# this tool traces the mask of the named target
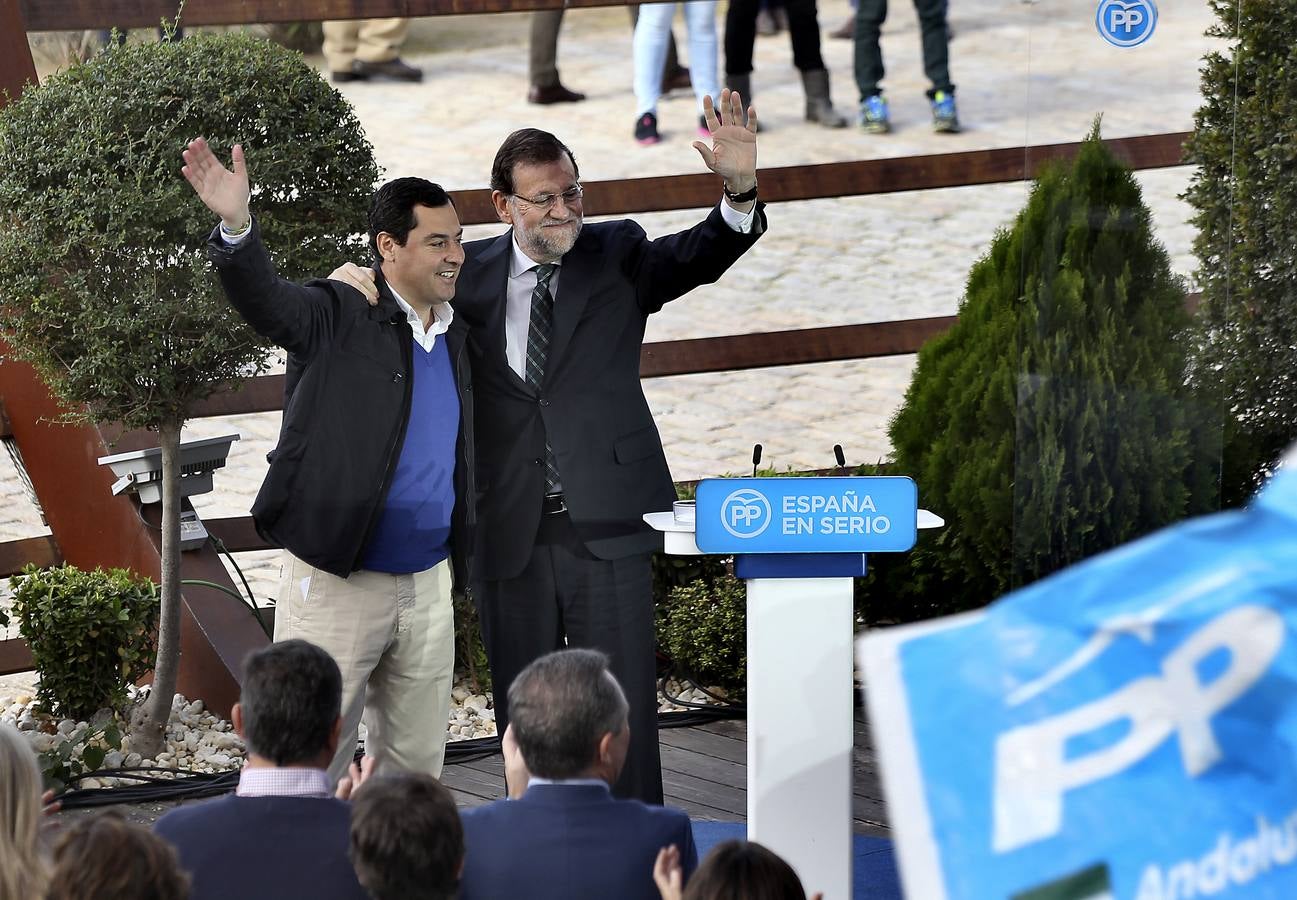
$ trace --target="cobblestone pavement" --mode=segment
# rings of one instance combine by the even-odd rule
[[[1080,140],[1100,113],[1107,138],[1190,129],[1198,98],[1198,61],[1214,44],[1202,35],[1211,18],[1205,3],[1166,4],[1154,40],[1139,48],[1118,51],[1095,33],[1093,1],[960,0],[953,5],[951,58],[965,132],[955,137],[930,133],[915,14],[908,3],[895,3],[883,39],[895,133],[871,137],[855,127],[834,131],[803,124],[801,89],[785,35],[758,38],[753,90],[761,121],[760,164],[779,166]],[[624,10],[569,10],[559,50],[563,82],[590,95],[584,104],[537,107],[525,103],[527,16],[519,13],[416,21],[404,56],[427,70],[424,84],[351,84],[342,90],[353,103],[388,177],[420,174],[453,189],[483,187],[494,150],[508,132],[528,124],[554,131],[573,147],[586,180],[699,172],[705,170],[691,144],[696,113],[692,97],[677,92],[658,106],[664,143],[644,149],[631,140],[630,31]],[[769,209],[770,231],[718,284],[697,290],[651,318],[649,341],[954,314],[970,266],[1023,205],[1026,187],[1017,184],[778,204]],[[645,383],[677,479],[742,470],[758,441],[773,466],[816,467],[831,465],[833,443],[842,443],[851,462],[876,461],[889,453],[885,427],[908,385],[913,357],[653,379]],[[240,431],[228,469],[216,475],[216,492],[196,500],[204,516],[245,515],[265,470],[264,455],[277,433],[278,413],[191,423],[193,436]],[[1187,168],[1140,174],[1157,228],[1177,271],[1189,277],[1193,268],[1188,207],[1177,198],[1189,183]],[[0,540],[45,532],[9,463],[3,463]],[[824,37],[823,48],[838,108],[855,113],[850,42]],[[275,553],[246,554],[257,594],[273,595]],[[699,210],[638,216],[651,234],[664,234],[696,222]],[[827,32],[850,14],[846,0],[824,0],[819,19]],[[500,227],[474,226],[469,238],[497,234]]]

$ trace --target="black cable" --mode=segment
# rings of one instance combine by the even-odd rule
[[[693,678],[679,673],[678,669],[660,678],[658,684],[659,692],[674,705],[681,706],[691,710],[706,710],[711,711],[724,710],[730,714],[723,718],[745,718],[746,714],[745,706],[719,696],[698,684]],[[679,681],[684,682],[719,702],[713,704],[686,701],[669,693],[666,687],[668,680],[673,676]]]
[[[248,595],[251,605],[264,632],[273,639],[272,633],[268,630],[256,604],[255,596],[241,568],[220,539],[209,533],[209,539],[217,551],[225,556],[236,571]]]
[[[136,803],[194,799],[217,796],[234,790],[238,783],[239,770],[216,773],[205,773],[169,769],[155,766],[96,770],[72,778],[68,784],[73,785],[90,778],[115,778],[136,780],[142,784],[99,788],[71,788],[57,797],[63,809],[91,808],[124,803]],[[165,778],[143,774],[150,772],[175,772],[177,777]]]
[[[250,609],[267,637],[273,638],[256,604],[255,596],[244,574],[232,555],[221,541],[213,535],[209,534],[208,539],[219,553],[224,554],[236,571],[247,593],[247,599],[245,603]],[[244,602],[243,596],[231,591],[223,586],[212,581],[196,580],[182,580],[181,584],[211,587],[222,591]],[[152,530],[161,531],[161,526],[151,523],[142,515],[143,504],[136,503],[132,505],[141,523]]]
[[[182,579],[180,583],[183,586],[199,586],[214,589],[238,600],[242,606],[248,609],[259,624],[264,634],[269,638],[274,639],[254,601],[251,602],[236,591],[218,583],[202,579]]]

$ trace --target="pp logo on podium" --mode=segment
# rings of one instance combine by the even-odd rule
[[[743,488],[732,492],[723,501],[721,507],[721,522],[726,531],[737,538],[754,538],[763,533],[769,526],[772,520],[771,508],[768,499],[761,493],[751,488]]]
[[[1137,46],[1150,39],[1157,25],[1158,13],[1154,0],[1103,0],[1099,4],[1096,17],[1096,24],[1099,32],[1107,41],[1115,46],[1125,48]]]

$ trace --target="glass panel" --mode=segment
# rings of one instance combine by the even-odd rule
[[[1201,263],[1194,255],[1195,209],[1185,195],[1202,191],[1200,170],[1175,162],[1176,133],[1193,131],[1195,114],[1204,104],[1201,70],[1205,55],[1230,49],[1207,32],[1232,3],[1202,4],[1074,0],[1026,7],[1023,157],[1030,172],[1052,157],[1068,157],[1046,167],[1026,198],[1023,210],[969,283],[981,287],[965,303],[993,305],[1012,334],[1002,334],[1014,358],[1013,549],[1005,587],[1021,586],[1079,560],[1220,504],[1224,406],[1201,365],[1193,313]],[[1233,143],[1232,94],[1219,98],[1213,128],[1193,146]],[[1236,278],[1230,258],[1212,263],[1215,288],[1229,294]],[[1077,152],[1059,154],[1043,145],[1086,141]],[[1003,285],[1017,284],[1018,298],[1003,297]],[[1213,214],[1229,217],[1233,202],[1228,199]],[[1227,182],[1229,160],[1215,175]]]

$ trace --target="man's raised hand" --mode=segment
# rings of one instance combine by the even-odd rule
[[[741,96],[736,92],[724,88],[716,105],[710,96],[704,98],[704,118],[711,134],[712,146],[700,141],[694,141],[693,145],[698,151],[709,169],[722,177],[733,192],[742,193],[755,185],[756,169],[756,142],[757,120],[755,109],[749,107],[745,113]]]
[[[250,221],[249,201],[250,193],[249,181],[242,146],[236,143],[232,150],[232,171],[224,166],[211,150],[204,138],[200,137],[190,142],[182,154],[185,164],[181,171],[205,205],[220,217],[227,230],[236,233],[245,230]]]

